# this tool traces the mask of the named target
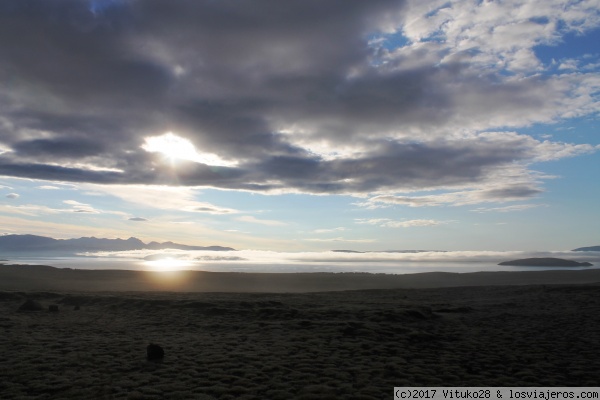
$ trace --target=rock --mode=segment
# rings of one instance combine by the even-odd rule
[[[41,311],[44,309],[42,305],[38,302],[34,300],[30,299],[29,299],[19,307],[18,311]]]
[[[150,343],[147,347],[147,360],[152,361],[158,361],[163,359],[164,357],[164,351],[162,347],[156,344]]]
[[[49,305],[49,312],[59,312],[59,310],[58,305]]]

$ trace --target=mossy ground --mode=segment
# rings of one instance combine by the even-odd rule
[[[0,292],[0,399],[391,399],[393,386],[598,386],[600,382],[600,287],[591,285],[571,286],[551,285],[398,290],[378,290],[298,294],[177,293],[42,293]],[[26,298],[33,298],[46,306],[58,303],[60,312],[16,312]],[[145,347],[151,341],[164,347],[166,355],[160,364],[145,360]]]

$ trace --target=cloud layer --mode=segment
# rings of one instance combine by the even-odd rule
[[[0,175],[55,181],[103,184],[211,187],[262,192],[342,193],[372,197],[364,205],[403,204],[414,206],[479,203],[527,199],[541,193],[543,177],[531,171],[531,164],[597,151],[592,145],[543,141],[517,132],[521,127],[597,113],[600,76],[590,60],[567,59],[559,65],[545,64],[535,53],[536,46],[557,44],[566,33],[585,33],[600,26],[598,2],[545,0],[521,2],[358,0],[292,0],[279,4],[258,0],[246,2],[197,0],[29,1],[8,0],[0,4]],[[154,146],[168,131],[191,156],[174,160]],[[216,214],[235,211],[189,201],[183,207]],[[411,196],[409,192],[442,189],[442,194]]]

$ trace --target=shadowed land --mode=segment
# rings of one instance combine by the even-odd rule
[[[251,273],[188,271],[159,272],[121,270],[84,270],[26,265],[0,265],[0,290],[99,291],[148,291],[161,290],[187,292],[308,292],[371,289],[453,287],[464,286],[555,284],[581,284],[595,282],[600,282],[600,269],[503,272],[450,273],[440,272],[397,275],[360,273]]]
[[[345,291],[321,293],[220,293],[122,292],[103,293],[63,292],[0,292],[0,354],[0,391],[2,398],[113,399],[378,399],[391,398],[393,386],[598,386],[600,365],[600,285],[509,286]],[[161,362],[146,361],[146,345],[156,342],[165,350]],[[42,304],[43,312],[17,312],[27,298]],[[48,305],[58,305],[59,312],[48,312]]]

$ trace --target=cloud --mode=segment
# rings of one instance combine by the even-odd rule
[[[63,203],[69,205],[73,206],[72,212],[81,213],[99,214],[103,212],[96,209],[92,206],[88,204],[83,203],[73,200],[64,200]]]
[[[428,227],[437,226],[449,223],[454,221],[442,221],[427,219],[420,219],[401,221],[395,221],[390,219],[384,218],[386,219],[358,219],[354,221],[358,223],[363,224],[376,225],[381,227],[398,228],[424,227]]]
[[[253,216],[242,216],[237,218],[236,219],[236,220],[244,222],[253,223],[268,226],[283,226],[287,225],[286,223],[279,221],[273,220],[259,219]]]
[[[327,233],[331,233],[340,231],[344,231],[347,229],[343,227],[336,227],[338,228],[322,229],[317,229],[312,232],[319,234]]]
[[[132,217],[128,219],[129,221],[142,222],[148,221],[147,219],[139,217]]]
[[[491,68],[498,68],[521,72],[524,66],[530,69],[542,68],[541,64],[529,50],[539,44],[550,45],[559,43],[562,35],[568,32],[584,33],[597,28],[600,23],[600,14],[595,2],[566,2],[559,0],[546,0],[504,3],[463,1],[439,1],[424,3],[413,0],[407,10],[403,33],[414,43],[421,43],[434,39],[452,54],[470,51],[478,66],[484,64]]]
[[[0,7],[0,82],[9,82],[0,93],[0,175],[50,181],[94,184],[129,202],[161,208],[216,214],[235,213],[230,209],[196,201],[190,192],[153,194],[139,187],[208,187],[270,193],[329,193],[390,195],[410,205],[468,204],[475,197],[486,198],[476,191],[499,181],[524,180],[521,196],[541,192],[541,179],[529,181],[531,164],[596,152],[597,146],[537,140],[514,132],[493,132],[595,114],[600,81],[594,60],[547,65],[536,56],[535,47],[557,45],[567,33],[584,35],[600,26],[600,15],[593,3],[538,0],[518,3],[397,0],[333,0],[328,2],[291,0],[279,5],[260,0],[247,2],[175,1],[166,3],[159,0],[110,2],[107,7],[85,2],[10,1]],[[409,200],[404,194],[421,190],[448,190],[452,193],[473,192],[449,201],[439,196]],[[188,154],[173,164],[160,148],[169,132],[177,139],[169,142]],[[505,200],[520,195],[504,193]],[[130,195],[124,187],[135,187]]]
[[[48,232],[53,232],[52,238],[69,238],[86,236],[107,237],[122,237],[126,232],[120,231],[109,226],[103,226],[90,232],[90,227],[79,224],[73,224],[64,218],[57,222],[52,222],[36,218],[22,218],[19,216],[15,216],[15,213],[9,212],[9,216],[0,215],[0,225],[6,230],[13,234],[32,234],[44,236],[48,236]],[[19,212],[17,214],[29,216],[39,216],[37,213],[30,214]]]
[[[9,214],[18,214],[30,216],[36,216],[50,214],[56,214],[66,212],[73,212],[73,210],[57,209],[40,205],[27,204],[23,205],[15,206],[4,205],[0,205],[0,211]]]
[[[325,243],[334,242],[359,243],[372,243],[376,241],[373,239],[349,239],[341,237],[337,237],[335,238],[307,238],[303,239],[304,241],[315,242],[323,242]]]
[[[510,212],[521,211],[533,208],[542,207],[546,207],[546,204],[521,204],[519,205],[515,205],[500,207],[485,208],[485,207],[474,209],[472,211],[480,213],[489,212]]]
[[[20,195],[16,193],[10,193],[5,196],[5,197],[9,199],[16,199],[20,197]]]
[[[482,189],[476,189],[452,192],[450,191],[441,194],[417,196],[383,195],[373,197],[363,202],[354,203],[357,205],[368,208],[375,208],[384,207],[392,205],[405,205],[411,207],[416,207],[439,206],[445,205],[452,206],[459,206],[493,202],[504,202],[524,200],[538,196],[543,193],[535,181],[529,182],[519,182],[491,185]]]
[[[31,216],[37,216],[44,215],[76,213],[83,214],[100,214],[124,216],[127,214],[119,211],[105,210],[97,209],[91,205],[72,200],[64,200],[63,203],[70,206],[69,208],[57,208],[36,204],[25,204],[16,206],[0,205],[0,212],[13,213]]]
[[[160,136],[148,137],[144,138],[145,144],[140,147],[151,153],[162,153],[173,162],[180,159],[192,161],[212,166],[227,166],[236,165],[236,162],[229,162],[221,159],[217,154],[206,153],[200,154],[191,142],[172,133],[173,132],[169,132]]]
[[[95,192],[116,197],[120,199],[136,205],[158,209],[182,211],[191,213],[224,214],[233,214],[238,212],[237,210],[219,206],[209,203],[195,200],[198,190],[182,187],[153,186],[141,185],[92,185],[88,187]]]
[[[578,68],[578,61],[574,59],[566,59],[568,60],[563,60],[558,67],[559,70],[577,70]]]
[[[386,222],[381,226],[390,227],[395,227],[393,228],[400,227],[406,228],[413,227],[425,227],[436,226],[448,223],[449,221],[426,220],[422,219],[416,219],[418,220],[396,221],[392,221]]]
[[[38,186],[37,189],[46,190],[60,190],[61,188],[56,186],[48,185],[40,185],[42,186]]]
[[[83,203],[73,200],[64,200],[63,203],[66,204],[74,206],[90,206],[87,204]]]

